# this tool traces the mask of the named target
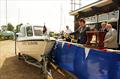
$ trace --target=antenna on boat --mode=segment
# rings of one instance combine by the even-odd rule
[[[0,30],[1,28],[1,22],[2,18],[1,20],[1,14],[0,17]],[[1,0],[0,0],[0,6],[2,2]],[[1,13],[1,8],[0,11]]]
[[[18,8],[18,25],[20,21],[20,8]]]
[[[60,32],[61,32],[62,20],[62,4],[61,2],[60,9],[60,13],[61,11],[60,16]]]
[[[7,24],[7,3],[8,5],[7,0],[6,1],[6,26]]]
[[[45,23],[44,21],[44,25],[45,27]]]

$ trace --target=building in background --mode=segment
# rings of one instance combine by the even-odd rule
[[[81,6],[81,0],[71,0],[71,11],[73,11],[80,8]]]
[[[87,26],[91,27],[91,28],[95,26],[98,30],[100,27],[100,23],[104,21],[106,21],[112,24],[113,25],[113,29],[114,27],[118,32],[118,43],[120,47],[120,4],[119,6],[120,2],[119,0],[99,0],[95,2],[85,6],[78,8],[80,9],[75,9],[71,10],[70,15],[73,15],[74,17],[74,27],[75,31],[77,29],[79,25],[78,24],[78,19],[80,18],[84,18],[86,21]],[[71,7],[73,6],[72,4]],[[75,7],[75,4],[74,5]]]

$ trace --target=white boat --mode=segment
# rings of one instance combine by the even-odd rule
[[[41,61],[42,57],[40,56],[43,55],[48,54],[51,50],[55,42],[55,39],[51,37],[50,38],[47,34],[43,34],[43,27],[41,26],[35,26],[27,25],[25,26],[21,26],[20,31],[20,33],[17,33],[18,37],[16,39],[17,53],[18,53],[30,56],[37,60],[37,61]]]

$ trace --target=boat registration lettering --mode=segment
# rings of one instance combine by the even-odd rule
[[[38,45],[38,42],[34,41],[29,41],[31,42],[27,41],[29,42],[23,42],[23,45]]]

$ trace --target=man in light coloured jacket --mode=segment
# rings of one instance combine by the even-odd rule
[[[104,41],[104,47],[111,49],[117,49],[118,48],[117,39],[117,33],[116,29],[112,28],[112,25],[111,24],[107,24],[106,27],[107,31],[108,31],[105,36]]]

